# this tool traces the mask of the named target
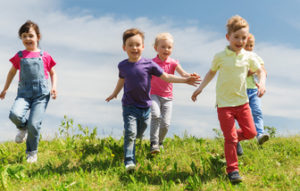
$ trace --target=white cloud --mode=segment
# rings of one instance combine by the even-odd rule
[[[4,86],[6,75],[11,66],[8,61],[18,50],[23,48],[21,42],[17,36],[18,27],[29,18],[37,22],[40,26],[42,34],[42,48],[49,52],[57,62],[56,68],[58,75],[58,99],[50,102],[46,115],[51,116],[51,122],[46,116],[43,133],[53,133],[51,124],[59,124],[65,114],[74,118],[75,122],[99,126],[99,131],[112,132],[117,136],[121,135],[123,125],[121,113],[121,93],[117,99],[107,103],[103,100],[113,91],[118,77],[117,63],[127,56],[121,49],[122,41],[122,33],[126,28],[137,27],[143,30],[146,36],[144,57],[154,57],[155,53],[152,46],[156,34],[167,31],[173,34],[175,41],[175,49],[172,57],[179,59],[182,65],[187,71],[200,73],[203,79],[208,69],[214,54],[222,50],[227,43],[222,32],[204,30],[197,26],[190,25],[178,27],[167,21],[163,24],[154,22],[148,18],[124,19],[111,16],[105,16],[95,17],[91,15],[68,15],[59,9],[59,1],[40,1],[36,0],[26,1],[18,1],[14,0],[6,2],[0,9],[0,23],[2,27],[0,35],[3,40],[0,46],[0,62],[1,66],[0,77],[0,88]],[[300,92],[296,89],[295,84],[299,84],[298,66],[297,62],[300,54],[299,50],[283,46],[275,46],[268,42],[257,42],[257,52],[265,61],[268,74],[267,93],[263,99],[264,115],[279,116],[290,118],[299,119],[300,107],[298,100]],[[170,134],[182,132],[186,129],[188,133],[204,137],[213,135],[211,128],[218,128],[217,116],[214,109],[215,99],[215,79],[198,98],[198,102],[194,103],[189,99],[195,88],[180,84],[174,85],[175,103],[172,122],[174,127],[170,129]],[[1,101],[1,109],[8,111],[16,94],[16,78],[9,90],[6,100]],[[9,130],[11,126],[6,116],[0,116],[2,121],[6,121],[3,127],[8,131],[7,135],[12,136]],[[185,113],[174,111],[186,109]]]

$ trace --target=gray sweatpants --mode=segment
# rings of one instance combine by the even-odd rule
[[[168,131],[170,125],[172,110],[172,99],[168,98],[161,97],[156,95],[151,95],[152,102],[151,111],[151,116],[150,137],[150,143],[154,142],[154,144],[162,143]]]

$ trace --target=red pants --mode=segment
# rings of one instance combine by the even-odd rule
[[[224,147],[225,151],[225,156],[227,164],[227,169],[226,167],[227,174],[234,171],[238,171],[238,160],[236,148],[237,142],[242,140],[251,139],[255,137],[257,133],[255,127],[250,108],[248,103],[240,106],[232,107],[225,107],[217,109],[218,113],[218,117],[225,141]],[[240,127],[237,131],[235,124],[236,119]]]

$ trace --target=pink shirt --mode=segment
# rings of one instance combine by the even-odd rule
[[[56,65],[56,63],[52,58],[47,52],[43,51],[43,57],[42,57],[44,64],[44,70],[45,78],[48,79],[48,72],[50,72],[52,68],[52,67]],[[21,58],[31,58],[40,57],[40,52],[32,52],[30,51],[24,50],[22,51],[23,57]],[[21,59],[17,52],[16,55],[9,60],[17,70],[20,70],[20,61]]]
[[[172,94],[173,88],[173,84],[171,83],[166,82],[160,79],[159,77],[153,76],[151,82],[151,90],[150,94],[153,95],[151,94],[157,95],[161,97],[172,98],[173,96],[173,92]],[[165,72],[169,74],[174,74],[176,68],[179,63],[178,61],[173,59],[169,57],[164,61],[162,61],[158,56],[152,59],[152,60],[158,64],[164,71]]]

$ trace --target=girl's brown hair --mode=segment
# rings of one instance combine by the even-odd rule
[[[28,33],[31,27],[33,28],[37,35],[38,39],[42,38],[41,37],[40,31],[38,25],[30,20],[27,20],[20,28],[18,33],[20,38],[22,37],[20,36],[24,33]]]

